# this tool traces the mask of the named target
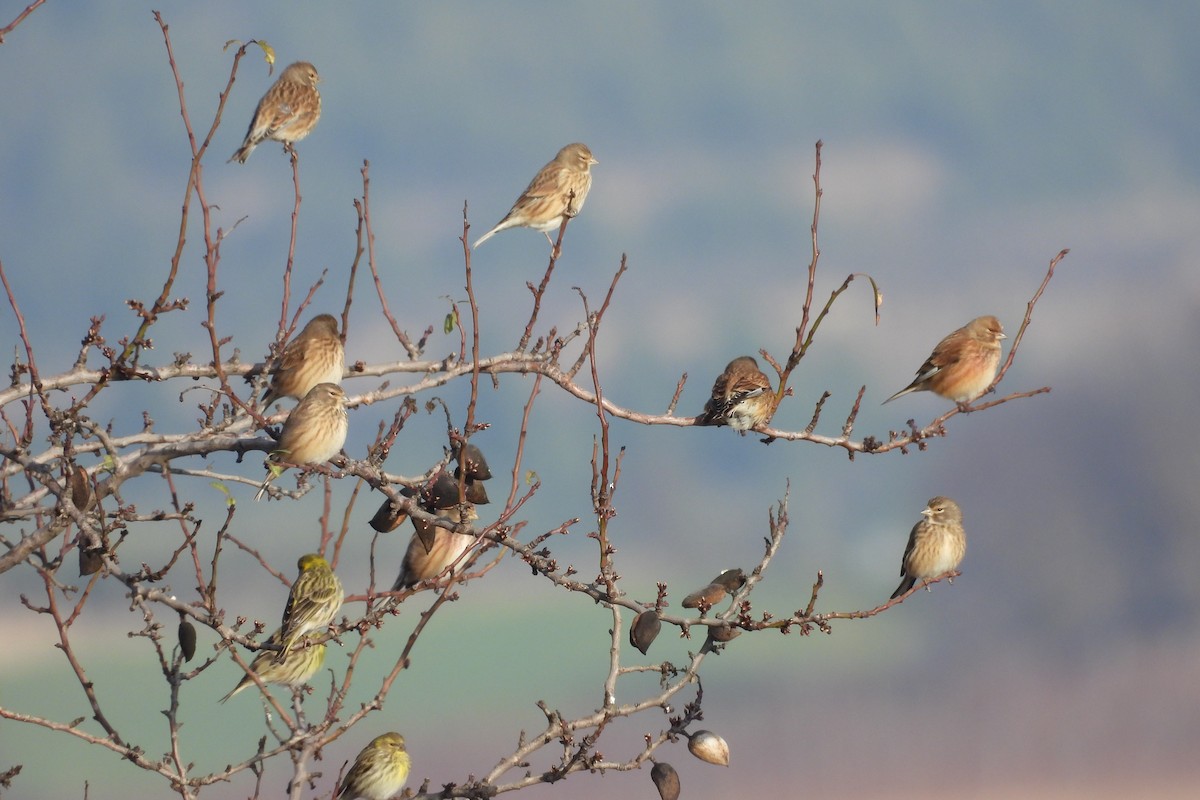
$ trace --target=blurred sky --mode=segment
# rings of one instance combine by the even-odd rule
[[[329,268],[316,308],[339,311],[352,258],[361,162],[369,158],[377,257],[392,310],[412,335],[434,324],[429,358],[457,351],[457,337],[439,333],[448,298],[462,299],[461,209],[468,200],[473,238],[501,217],[536,169],[568,141],[587,141],[600,161],[585,212],[574,222],[540,322],[568,331],[583,317],[575,285],[598,305],[623,253],[630,259],[598,346],[606,396],[624,406],[658,413],[687,371],[680,413],[698,413],[714,377],[731,357],[763,349],[785,358],[798,323],[809,251],[814,141],[824,140],[820,300],[850,272],[871,273],[884,291],[881,326],[873,327],[868,284],[858,281],[834,308],[774,424],[803,429],[822,390],[832,392],[818,431],[835,436],[860,385],[868,388],[854,436],[876,435],[939,415],[947,402],[923,393],[880,408],[949,330],[992,312],[1014,333],[1051,257],[1072,248],[1037,310],[1003,392],[1051,385],[1054,392],[955,420],[927,451],[856,459],[806,442],[764,445],[726,430],[612,426],[625,455],[614,530],[624,590],[647,602],[664,579],[675,601],[722,569],[758,561],[770,506],[791,489],[789,538],[754,598],[756,612],[803,608],[818,568],[827,575],[820,610],[868,609],[892,592],[907,533],[930,495],[950,494],[964,507],[970,544],[962,578],[872,620],[835,624],[832,636],[745,636],[704,666],[705,724],[731,743],[727,771],[692,760],[681,743],[659,753],[680,771],[685,796],[911,798],[937,789],[972,798],[1186,796],[1200,784],[1200,549],[1194,407],[1200,290],[1199,7],[1194,3],[459,3],[162,2],[194,127],[206,131],[232,62],[227,39],[267,39],[282,64],[309,59],[321,70],[324,118],[300,148],[303,199],[295,273],[300,292]],[[68,369],[91,316],[104,315],[111,343],[136,329],[125,300],[156,296],[174,248],[189,156],[163,40],[148,7],[47,3],[0,45],[0,258],[25,315],[43,376]],[[436,785],[484,773],[542,720],[534,700],[578,714],[599,705],[610,617],[591,603],[561,597],[508,560],[439,614],[384,709],[326,751],[319,791],[328,796],[337,767],[375,733],[394,727],[408,736],[416,778]],[[225,164],[270,78],[254,52],[243,63],[203,177],[224,241],[218,323],[249,359],[261,359],[275,331],[292,199],[291,172],[277,144],[262,145],[246,165]],[[102,582],[75,637],[105,702],[152,757],[165,750],[162,678],[118,587]],[[550,387],[539,400],[525,465],[544,479],[525,535],[585,516],[554,554],[590,574],[596,561],[586,522],[594,412]],[[45,621],[17,604],[43,590],[29,568],[0,576],[0,705],[61,720],[90,714]],[[12,796],[108,798],[168,794],[110,754],[28,726],[1,722],[0,768],[25,763]],[[518,229],[493,238],[474,258],[486,353],[512,349],[528,315],[527,281],[540,279],[548,250],[540,234]],[[200,770],[239,759],[265,731],[256,700],[214,704],[239,677],[227,658],[184,689],[185,737]],[[252,492],[237,486],[236,533],[286,568],[317,542],[318,492],[290,506],[247,503]],[[193,302],[155,327],[156,359],[183,350],[205,360],[203,240],[193,223],[175,295]],[[477,439],[505,484],[530,381],[510,375],[484,392],[479,415],[494,426]],[[97,420],[149,409],[162,429],[189,429],[199,398],[118,385],[91,407]],[[402,358],[361,273],[347,358],[374,361]],[[270,621],[286,595],[247,556],[230,553],[232,610]],[[420,415],[405,430],[387,468],[416,475],[440,457],[441,416]],[[653,797],[648,770],[529,790],[528,797]],[[358,592],[367,584],[370,499],[356,507],[339,574]],[[605,755],[627,757],[664,722],[646,715],[605,735]],[[377,635],[377,670],[386,670],[430,594]],[[358,458],[395,403],[354,410],[348,452]],[[163,558],[178,538],[177,526],[122,547],[126,565]],[[185,482],[213,535],[225,498],[204,481]],[[382,540],[377,557],[389,581],[408,535]],[[691,643],[663,638],[650,655],[682,662]],[[241,798],[253,791],[245,775],[203,796]],[[140,503],[164,508],[167,490],[150,478]],[[462,421],[466,387],[441,392]],[[5,306],[0,331],[15,348],[18,327]],[[286,782],[282,763],[268,772],[268,795]],[[652,688],[630,680],[619,702]],[[187,598],[193,585],[180,573],[172,589]],[[348,381],[352,395],[378,382]],[[0,24],[26,5],[7,3]]]

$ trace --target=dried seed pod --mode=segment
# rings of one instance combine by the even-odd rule
[[[665,762],[655,762],[651,772],[651,778],[659,792],[661,800],[678,800],[680,793],[680,781],[676,770],[669,764]]]
[[[70,486],[72,503],[81,511],[86,511],[92,500],[92,487],[86,469],[81,466],[76,465],[70,476]]]
[[[688,749],[696,757],[706,762],[721,766],[729,766],[729,747],[723,738],[707,730],[702,730],[689,735]]]
[[[726,589],[719,584],[711,583],[703,588],[690,594],[684,598],[681,604],[683,608],[699,608],[702,603],[712,606],[724,599],[727,595]]]
[[[492,475],[485,459],[480,449],[475,444],[467,444],[463,453],[463,459],[465,465],[461,464],[455,468],[455,478],[458,478],[464,469],[469,479],[479,481],[489,480]]]
[[[735,592],[745,584],[746,580],[744,572],[739,568],[724,570],[705,587],[686,596],[681,604],[685,608],[699,608],[702,602],[712,606],[720,602],[730,594]]]
[[[640,651],[643,655],[647,654],[650,646],[661,630],[661,621],[656,609],[648,609],[641,612],[634,618],[629,631],[629,640],[631,645]]]
[[[485,505],[490,503],[485,487],[482,482],[475,480],[468,479],[465,493],[467,502],[476,505]]]
[[[86,541],[82,531],[77,543],[79,566],[79,573],[81,577],[95,574],[102,566],[105,549],[102,543],[91,547]]]
[[[433,481],[422,489],[420,495],[422,505],[428,510],[433,511],[450,508],[458,505],[461,501],[458,481],[447,472],[440,472]]]
[[[401,508],[395,507],[390,499],[386,498],[368,524],[375,530],[381,533],[385,533],[393,531],[408,518],[408,513]]]
[[[197,633],[195,628],[190,621],[181,617],[178,629],[178,638],[181,651],[184,661],[187,662],[191,660],[195,654],[197,641]]]
[[[744,586],[747,579],[742,569],[738,568],[732,568],[724,571],[710,582],[721,586],[729,593],[734,593]]]
[[[743,633],[741,629],[727,624],[718,626],[710,626],[708,634],[713,641],[722,643],[730,641]]]

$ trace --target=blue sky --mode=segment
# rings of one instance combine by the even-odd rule
[[[813,142],[824,140],[820,298],[851,272],[869,272],[883,289],[882,325],[873,327],[867,284],[858,282],[836,306],[775,424],[801,430],[822,390],[832,392],[819,432],[835,434],[859,386],[868,386],[856,436],[933,419],[946,403],[925,393],[882,407],[945,334],[979,314],[996,313],[1013,334],[1049,260],[1064,246],[1072,251],[1045,295],[1003,391],[1053,386],[1053,393],[955,420],[927,452],[856,459],[808,443],[762,445],[727,431],[613,425],[626,454],[616,527],[626,591],[643,600],[665,579],[677,598],[725,567],[758,559],[768,507],[789,489],[793,531],[754,603],[777,613],[803,606],[816,569],[826,570],[826,609],[869,608],[892,591],[906,534],[929,496],[948,493],[964,506],[970,543],[963,577],[874,620],[836,626],[832,637],[745,637],[706,667],[705,725],[723,734],[735,751],[729,771],[669,752],[686,789],[783,796],[798,786],[848,797],[910,798],[934,782],[974,797],[1104,796],[1156,785],[1160,796],[1195,783],[1200,730],[1193,665],[1200,656],[1197,456],[1188,439],[1197,384],[1200,225],[1198,7],[1185,3],[886,3],[360,4],[163,3],[195,128],[207,129],[232,61],[226,40],[266,38],[283,64],[309,59],[321,70],[324,119],[300,147],[303,200],[296,272],[300,286],[331,270],[317,305],[338,310],[350,261],[362,161],[369,159],[378,261],[392,309],[411,334],[441,323],[449,297],[462,298],[461,219],[466,200],[475,237],[502,216],[532,173],[566,142],[585,140],[600,160],[586,210],[574,224],[542,320],[568,330],[582,317],[574,285],[599,302],[624,252],[630,262],[599,344],[607,396],[626,407],[660,412],[687,371],[681,412],[698,412],[713,378],[730,358],[762,348],[784,358],[798,324],[812,208]],[[68,368],[91,316],[105,314],[110,342],[135,328],[125,300],[156,295],[175,242],[189,152],[161,36],[148,8],[46,5],[0,45],[0,257],[28,322],[43,374]],[[533,700],[585,711],[596,702],[606,620],[592,605],[562,602],[515,564],[504,564],[448,612],[384,713],[411,740],[417,776],[437,784],[487,770],[535,717]],[[261,146],[246,165],[225,164],[270,76],[255,57],[244,60],[203,178],[226,239],[218,321],[248,358],[260,358],[274,333],[292,200],[290,169],[276,145]],[[527,464],[547,481],[527,530],[540,531],[586,513],[593,412],[552,391],[542,398]],[[517,230],[495,237],[473,259],[488,353],[512,348],[528,314],[526,282],[541,277],[546,252],[541,234]],[[118,796],[125,768],[109,755],[80,748],[78,771],[47,770],[43,754],[62,739],[1,723],[0,753],[28,764],[15,790],[24,798],[82,794]],[[0,577],[4,641],[17,641],[0,695],[6,707],[61,670],[42,622],[13,604],[38,584],[28,569]],[[197,681],[191,725],[201,763],[235,757],[207,741],[234,718],[249,743],[262,733],[255,704],[212,705],[238,678],[231,663]],[[157,355],[205,352],[201,232],[193,225],[177,292],[193,305],[157,327]],[[317,497],[292,507],[242,508],[242,525],[282,565],[312,546]],[[511,463],[526,383],[510,377],[481,404],[493,427],[480,441],[493,464]],[[377,361],[401,357],[360,277],[347,358]],[[405,433],[389,467],[413,475],[437,459],[440,419],[421,417]],[[94,599],[96,654],[137,624],[116,591]],[[647,773],[580,781],[570,792],[581,799],[650,790]],[[193,425],[195,402],[170,392],[151,407],[161,425]],[[137,663],[98,664],[116,699],[137,698]],[[392,407],[355,410],[349,452],[358,456]],[[99,419],[147,400],[114,391],[93,409]],[[366,534],[343,568],[347,582],[365,581]],[[245,614],[273,615],[279,596],[239,595]],[[562,559],[592,563],[587,539],[562,541]],[[218,525],[221,497],[192,486]],[[561,647],[520,632],[533,625],[562,635]],[[457,350],[457,338],[433,336],[430,357]],[[17,344],[15,320],[2,308],[0,333]],[[352,756],[358,743],[345,741],[328,761]],[[248,784],[204,796],[245,797]],[[374,502],[357,510],[352,524],[363,527]],[[442,392],[461,415],[463,392]],[[157,705],[140,716],[149,738]],[[61,719],[84,714],[70,697]],[[384,544],[398,562],[403,540]]]

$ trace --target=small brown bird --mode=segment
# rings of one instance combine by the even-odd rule
[[[770,381],[759,368],[756,360],[749,356],[742,356],[731,361],[713,385],[711,396],[699,418],[699,425],[727,425],[743,434],[747,431],[767,423],[774,413],[776,400]]]
[[[268,475],[255,498],[260,500],[271,481],[284,471],[277,466],[281,463],[301,465],[315,465],[324,463],[338,454],[345,442],[348,431],[348,418],[345,406],[346,396],[341,387],[331,383],[321,383],[311,389],[291,412],[284,424],[277,448],[266,459]]]
[[[887,399],[884,404],[910,392],[931,391],[963,407],[980,396],[988,389],[995,378],[1001,358],[1001,340],[1007,338],[1000,322],[995,316],[988,315],[979,317],[951,333],[940,342],[918,371],[912,383]]]
[[[444,571],[476,542],[476,537],[468,534],[459,534],[414,518],[411,519],[417,531],[412,535],[398,576],[392,588],[392,592],[409,588],[421,581],[437,576]],[[459,506],[431,511],[438,516],[454,522],[468,523],[478,519],[474,505],[466,504],[464,514]],[[425,542],[432,542],[427,550]]]
[[[321,97],[316,87],[320,79],[315,67],[309,62],[297,62],[288,66],[260,100],[241,146],[228,160],[244,163],[258,144],[267,139],[283,142],[287,151],[292,144],[305,138],[315,127],[321,115]]]
[[[926,507],[921,513],[923,517],[912,529],[902,561],[902,581],[890,598],[894,599],[909,591],[918,580],[926,581],[957,568],[965,555],[966,543],[961,510],[957,503],[950,498],[939,496],[929,500]]]
[[[564,217],[573,217],[581,211],[592,183],[591,166],[598,163],[587,146],[581,143],[573,143],[562,148],[553,159],[540,170],[503,219],[473,243],[474,249],[498,232],[514,227],[527,227],[542,232],[553,246],[549,231],[559,228]]]
[[[278,400],[288,397],[300,400],[318,383],[339,384],[345,371],[344,349],[338,330],[338,321],[333,315],[320,314],[309,321],[297,337],[287,344],[273,374],[271,384],[263,395],[262,404],[265,409]]]

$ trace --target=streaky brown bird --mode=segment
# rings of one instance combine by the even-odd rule
[[[346,396],[341,387],[331,383],[321,383],[311,389],[291,412],[284,424],[277,448],[266,459],[268,474],[255,498],[260,500],[271,481],[280,473],[279,464],[313,465],[322,464],[337,455],[345,443],[348,431],[348,418],[345,406]]]
[[[543,232],[550,244],[555,243],[548,232],[561,226],[564,217],[574,217],[582,210],[592,183],[591,166],[599,163],[585,144],[573,143],[562,148],[551,162],[542,167],[503,219],[473,243],[474,249],[499,232],[514,227],[526,227]]]
[[[271,383],[263,395],[262,405],[265,409],[278,400],[289,397],[300,400],[317,384],[324,383],[339,384],[345,371],[344,347],[339,334],[337,318],[329,314],[320,314],[310,320],[296,337],[287,344],[277,366],[273,372]]]
[[[228,160],[244,163],[258,144],[267,139],[283,142],[285,150],[311,133],[321,116],[321,97],[316,87],[320,79],[316,68],[309,62],[295,62],[287,67],[259,101],[242,144]]]
[[[912,528],[902,560],[901,573],[903,579],[889,599],[894,599],[909,591],[918,580],[926,581],[958,568],[965,554],[966,540],[961,509],[955,501],[947,497],[938,496],[929,500],[920,520]]]

